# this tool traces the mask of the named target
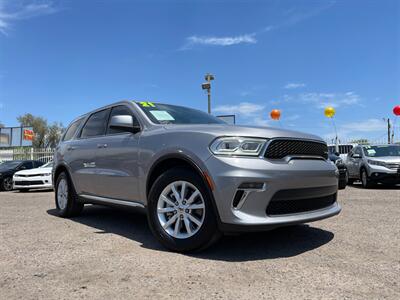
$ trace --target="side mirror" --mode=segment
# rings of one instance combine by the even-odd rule
[[[362,158],[361,157],[361,155],[356,153],[354,153],[352,157],[356,159]]]
[[[116,115],[111,118],[109,127],[112,129],[134,133],[138,133],[141,129],[139,125],[138,124],[134,124],[133,119],[133,117],[129,115]]]

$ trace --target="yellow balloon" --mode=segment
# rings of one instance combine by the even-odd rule
[[[334,108],[329,106],[330,107],[326,107],[324,113],[326,117],[331,118],[335,115],[335,110]]]

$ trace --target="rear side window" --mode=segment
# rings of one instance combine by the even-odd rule
[[[25,162],[21,165],[21,169],[32,169],[33,167],[33,162],[31,161],[27,161]]]
[[[79,119],[71,124],[68,128],[63,138],[63,141],[67,141],[71,140],[74,136],[77,130],[80,126],[82,122],[83,119]]]
[[[81,133],[80,137],[83,138],[94,137],[104,135],[105,133],[109,115],[110,109],[106,109],[92,114],[87,121],[82,130]]]
[[[139,124],[136,118],[128,107],[124,105],[120,105],[120,106],[113,107],[110,116],[110,121],[113,116],[122,115],[129,115],[133,117],[133,123],[135,124]],[[107,129],[107,134],[117,134],[123,132],[125,132],[117,129],[113,129],[109,127]]]

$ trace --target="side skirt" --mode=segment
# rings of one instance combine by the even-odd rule
[[[145,207],[142,203],[131,201],[122,200],[116,199],[97,196],[84,194],[79,195],[83,203],[92,204],[108,205],[117,206],[124,206],[136,208],[140,208],[144,209]]]

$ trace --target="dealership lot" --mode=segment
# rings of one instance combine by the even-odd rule
[[[139,213],[95,206],[86,207],[82,216],[71,219],[63,219],[55,216],[53,193],[41,191],[24,193],[12,192],[0,192],[0,298],[6,299],[25,298],[77,298],[81,297],[100,298],[156,298],[183,297],[204,299],[215,298],[281,298],[290,299],[305,298],[398,299],[400,295],[399,279],[400,275],[400,188],[380,188],[365,190],[356,185],[339,192],[339,200],[343,209],[339,216],[303,226],[294,226],[269,232],[225,237],[213,247],[203,252],[191,255],[176,254],[163,249],[151,234],[144,215]]]

